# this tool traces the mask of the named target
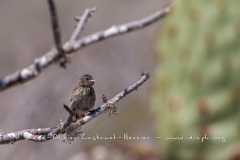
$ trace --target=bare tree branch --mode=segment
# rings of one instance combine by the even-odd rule
[[[65,133],[65,129],[71,124],[73,124],[71,121],[71,113],[66,122],[61,122],[59,126],[57,127],[42,128],[36,129],[32,129],[24,130],[13,133],[9,133],[4,135],[0,134],[0,144],[8,144],[16,142],[22,140],[28,140],[38,142],[42,142],[54,139],[54,136]],[[111,105],[114,105],[126,96],[135,90],[137,90],[142,84],[148,80],[150,76],[148,72],[147,74],[142,74],[141,78],[135,83],[127,88],[102,105],[96,109],[92,111],[83,118],[78,120],[75,124],[77,126],[81,126],[88,123],[89,122],[103,113],[107,112],[107,111],[111,110]]]
[[[63,46],[63,50],[65,54],[70,54],[86,46],[109,38],[112,37],[126,33],[140,29],[141,29],[155,22],[156,22],[166,16],[170,11],[172,7],[173,6],[169,6],[145,18],[136,21],[121,25],[115,26],[113,26],[106,30],[89,35],[79,40],[67,41]],[[41,57],[35,59],[33,64],[29,65],[28,67],[24,68],[21,70],[6,76],[0,79],[0,91],[4,91],[3,90],[11,87],[18,84],[24,83],[38,76],[41,72],[43,70],[49,66],[55,61],[59,59],[58,53],[59,52],[53,49],[53,50],[48,51],[46,54]],[[79,36],[83,27],[77,27],[74,32],[73,36],[76,40]],[[84,26],[86,24],[84,23],[80,20],[78,25],[80,26]],[[80,23],[83,23],[84,25],[80,25]]]
[[[90,9],[86,9],[82,16],[83,17],[78,18],[80,17],[75,17],[75,20],[79,22],[76,27],[76,28],[71,37],[69,41],[72,42],[70,41],[74,41],[79,40],[79,38],[81,34],[84,29],[85,25],[86,27],[87,20],[91,17],[92,13],[96,11],[96,7]]]
[[[145,18],[135,21],[120,25],[114,25],[108,29],[106,30],[95,33],[82,38],[78,41],[77,41],[70,43],[66,43],[63,47],[64,49],[68,54],[80,49],[91,44],[116,36],[120,35],[146,27],[150,25],[155,22],[156,22],[164,17],[171,11],[171,7],[169,6],[162,10],[158,11],[151,15]]]
[[[60,55],[61,53],[62,55],[62,50],[61,35],[59,23],[58,21],[57,10],[55,6],[55,4],[53,0],[48,0],[49,7],[51,20],[52,24],[53,35],[55,44],[57,49]]]

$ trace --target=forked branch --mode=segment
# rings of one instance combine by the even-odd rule
[[[90,17],[91,13],[95,11],[95,8],[86,10],[83,15],[79,20],[76,28],[73,33],[71,37],[61,48],[64,55],[65,56],[83,48],[94,43],[116,36],[131,32],[136,30],[141,29],[151,24],[156,22],[166,16],[171,10],[172,6],[167,7],[147,17],[136,21],[120,25],[115,25],[106,30],[95,33],[79,39],[80,35],[83,30],[88,18]],[[34,63],[16,72],[6,76],[0,79],[0,92],[11,87],[18,84],[24,83],[32,79],[37,77],[44,69],[51,65],[54,61],[58,61],[61,57],[59,51],[60,53],[60,46],[58,46],[60,43],[60,32],[58,35],[57,31],[60,29],[55,29],[56,33],[54,33],[55,37],[56,48],[49,51],[41,57],[34,59]]]

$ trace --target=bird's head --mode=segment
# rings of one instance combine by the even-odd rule
[[[95,81],[92,76],[88,74],[83,74],[85,75],[81,76],[79,83],[79,86],[89,86],[87,87],[93,86],[93,85]]]

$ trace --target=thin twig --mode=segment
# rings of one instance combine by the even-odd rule
[[[21,140],[28,140],[38,142],[42,142],[47,141],[53,139],[56,135],[64,133],[67,126],[68,127],[71,123],[71,115],[70,115],[65,123],[61,122],[59,126],[57,127],[42,128],[36,129],[31,129],[20,131],[13,133],[9,133],[4,135],[0,134],[0,145],[3,144],[7,144],[14,143]],[[147,74],[143,74],[139,80],[137,82],[125,89],[114,97],[93,111],[91,112],[81,119],[80,119],[75,123],[73,124],[81,126],[84,125],[100,115],[105,112],[111,110],[111,105],[116,103],[135,90],[148,80],[150,76],[148,72]]]
[[[54,0],[48,0],[48,2],[50,13],[51,20],[53,33],[54,40],[56,48],[58,53],[58,57],[54,58],[57,59],[55,60],[59,62],[60,66],[61,67],[65,69],[66,67],[67,62],[68,64],[68,59],[64,53],[63,49],[62,48],[61,36],[60,27],[58,19],[57,11],[56,6],[54,2]]]
[[[155,22],[156,22],[166,16],[170,11],[172,7],[173,6],[169,6],[145,18],[139,20],[125,24],[116,26],[113,26],[106,30],[89,35],[77,41],[69,41],[64,44],[63,47],[65,54],[70,54],[89,45],[115,36],[120,35],[143,28]],[[52,64],[58,57],[58,51],[52,50],[48,52],[43,56],[36,59],[35,59],[34,63],[27,67],[21,70],[4,77],[4,78],[0,79],[0,91],[11,87],[18,84],[24,83],[38,76],[42,70],[46,68]]]
[[[91,17],[92,13],[96,11],[96,7],[88,9],[86,9],[82,16],[79,18],[80,17],[75,17],[75,20],[79,21],[78,22],[78,23],[75,30],[72,35],[69,41],[72,42],[70,41],[75,41],[80,39],[78,38],[82,35],[81,34],[85,27],[88,19]]]
[[[56,47],[58,51],[58,52],[62,53],[62,49],[61,36],[60,28],[58,20],[57,11],[56,7],[55,6],[54,0],[48,0],[48,2],[50,13],[51,20],[53,33],[54,40]]]

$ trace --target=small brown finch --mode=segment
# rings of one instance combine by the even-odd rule
[[[78,115],[76,116],[80,118],[82,117],[87,113],[94,107],[96,98],[95,92],[93,87],[92,87],[95,81],[91,75],[87,74],[86,74],[81,77],[78,85],[73,91],[70,102],[70,107],[73,112],[74,113]]]

